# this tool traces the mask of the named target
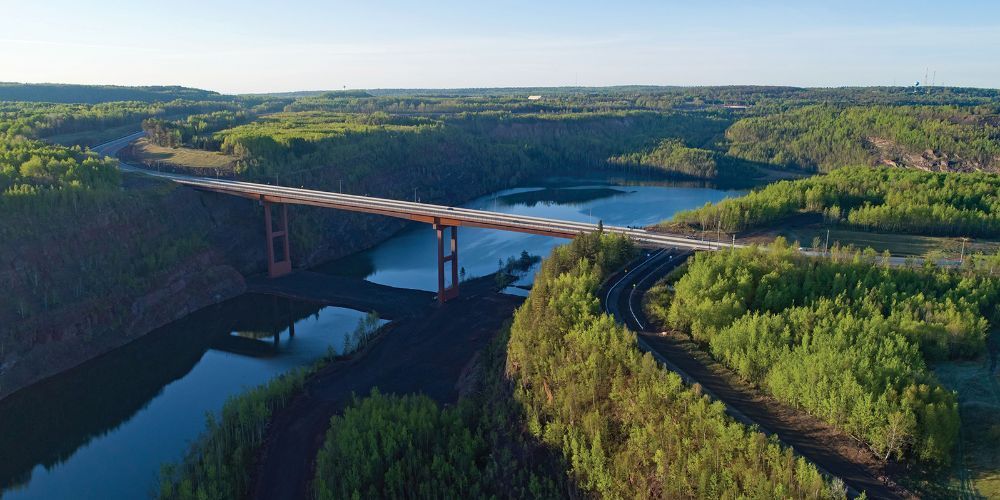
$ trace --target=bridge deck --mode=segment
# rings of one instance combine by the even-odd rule
[[[580,234],[598,232],[598,224],[544,218],[397,200],[253,183],[224,179],[216,179],[125,168],[130,171],[135,171],[163,178],[199,189],[259,200],[265,202],[313,206],[375,214],[446,226],[478,227],[564,238],[573,238]],[[618,226],[603,226],[604,232],[626,235],[640,245],[650,247],[673,247],[698,250],[713,250],[733,246],[728,243],[718,243]]]

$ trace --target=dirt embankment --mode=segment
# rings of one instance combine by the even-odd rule
[[[422,393],[443,404],[454,403],[469,384],[469,372],[477,354],[485,347],[524,299],[494,292],[495,281],[492,275],[462,283],[462,296],[441,306],[428,305],[410,315],[394,321],[364,355],[327,366],[308,380],[303,390],[288,406],[274,416],[255,472],[253,498],[309,498],[309,486],[314,474],[314,459],[321,445],[331,417],[342,411],[354,396],[365,397],[375,386],[384,394]]]
[[[130,164],[141,165],[153,170],[161,170],[193,175],[213,177],[218,176],[229,176],[233,175],[237,158],[223,153],[183,147],[179,148],[162,147],[152,143],[148,138],[141,138],[119,151],[119,157]]]

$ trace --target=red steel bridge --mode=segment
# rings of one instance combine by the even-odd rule
[[[292,270],[288,234],[288,205],[304,205],[383,215],[430,224],[437,232],[438,300],[443,302],[458,296],[458,259],[457,228],[462,226],[494,229],[564,238],[570,238],[602,230],[608,233],[625,235],[641,247],[710,250],[739,245],[699,240],[627,227],[609,226],[601,227],[597,224],[508,214],[496,212],[314,190],[149,171],[122,164],[123,171],[139,172],[166,179],[201,190],[258,200],[264,207],[268,269],[269,276],[277,277],[288,273]],[[446,272],[446,264],[450,264],[450,272]]]
[[[436,231],[438,242],[438,300],[442,302],[458,296],[458,261],[457,228],[461,226],[485,228],[542,235],[563,238],[570,238],[599,231],[598,224],[507,214],[496,212],[322,191],[150,171],[121,163],[120,167],[123,171],[141,173],[174,181],[197,189],[258,200],[264,207],[269,276],[275,277],[291,272],[287,205],[306,205],[383,215],[431,224]],[[627,236],[640,246],[650,248],[673,248],[693,250],[717,250],[721,248],[746,246],[734,242],[708,241],[626,227],[603,226],[603,231]],[[144,132],[136,133],[90,148],[102,155],[114,156],[126,145],[143,136]],[[935,262],[938,266],[957,267],[961,262],[941,259]],[[802,255],[827,257],[826,253],[799,248]],[[903,257],[891,257],[890,264],[896,266],[909,265]],[[450,273],[446,272],[446,264],[450,264]],[[451,278],[449,286],[446,279],[449,273]],[[450,251],[445,253],[446,240]]]

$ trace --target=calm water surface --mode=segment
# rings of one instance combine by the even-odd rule
[[[143,498],[155,492],[160,463],[179,459],[204,426],[206,412],[218,412],[226,399],[296,367],[308,365],[332,349],[337,350],[365,313],[249,294],[203,310],[84,365],[15,394],[0,403],[0,485],[3,498]],[[558,182],[503,191],[471,202],[465,206],[524,215],[635,226],[654,224],[680,210],[697,207],[741,192],[657,183],[613,183],[562,179]],[[419,224],[367,251],[320,267],[319,271],[363,277],[380,284],[428,290],[436,290],[436,238],[428,226]],[[472,228],[459,228],[459,263],[469,278],[494,272],[499,262],[524,251],[543,257],[564,239]],[[533,273],[527,273],[519,284],[529,284]],[[289,325],[294,325],[295,337],[289,335]],[[512,287],[510,293],[525,293]]]
[[[577,181],[565,181],[562,187],[541,186],[510,189],[469,202],[465,207],[522,215],[586,222],[602,221],[607,225],[630,226],[647,226],[668,218],[676,212],[744,193],[743,192],[699,187],[681,187],[665,183],[650,183],[626,185]],[[430,225],[413,226],[370,250],[321,266],[318,270],[334,274],[357,276],[380,284],[433,291],[437,290],[436,236]],[[557,245],[564,244],[567,240],[543,236],[476,228],[458,228],[459,264],[469,278],[496,272],[499,261],[526,251],[534,255],[546,256]],[[516,284],[525,285],[531,282],[534,273],[528,273]],[[523,293],[512,287],[510,293]]]

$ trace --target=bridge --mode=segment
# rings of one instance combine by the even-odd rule
[[[430,224],[437,232],[438,301],[443,302],[457,296],[459,279],[457,232],[458,227],[476,227],[571,239],[579,235],[603,231],[607,233],[624,235],[640,246],[652,248],[674,248],[694,250],[716,250],[720,248],[743,245],[705,241],[673,235],[652,232],[642,229],[509,214],[497,212],[373,197],[291,187],[150,171],[121,163],[122,171],[139,173],[170,180],[196,189],[257,200],[264,208],[265,236],[269,276],[278,277],[291,272],[288,211],[288,205],[302,205],[382,215]],[[103,154],[112,154],[142,134],[138,133],[92,148]]]

